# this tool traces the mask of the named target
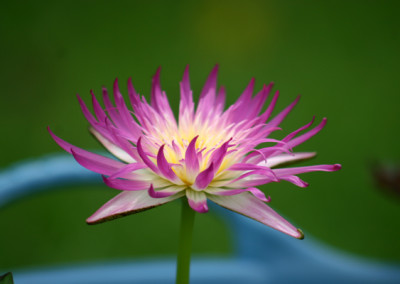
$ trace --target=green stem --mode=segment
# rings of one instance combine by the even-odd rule
[[[181,223],[177,261],[176,284],[189,284],[190,266],[190,258],[192,243],[193,228],[195,212],[189,205],[186,198],[182,198]]]

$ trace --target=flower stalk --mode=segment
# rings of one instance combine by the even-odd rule
[[[186,199],[182,199],[181,220],[180,234],[179,238],[178,251],[177,261],[176,280],[176,284],[188,284],[190,276],[190,259],[192,244],[192,239],[194,222],[195,212],[189,205]]]

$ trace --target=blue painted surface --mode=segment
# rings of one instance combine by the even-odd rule
[[[231,258],[193,258],[191,277],[191,283],[238,283],[255,284],[270,283],[400,283],[400,265],[376,262],[359,258],[327,248],[309,237],[302,241],[294,239],[247,218],[216,206],[217,212],[222,215],[230,226],[235,243],[236,254]],[[15,284],[32,284],[103,283],[174,283],[175,271],[175,259],[171,257],[165,259],[121,261],[117,260],[105,263],[80,264],[75,266],[50,267],[42,269],[13,271]],[[51,188],[57,188],[60,184],[67,185],[90,183],[98,183],[102,181],[98,175],[82,168],[70,156],[58,155],[19,163],[0,172],[0,207],[26,196]]]

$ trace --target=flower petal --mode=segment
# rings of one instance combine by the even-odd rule
[[[279,177],[280,180],[285,180],[292,183],[297,186],[304,188],[309,186],[310,185],[306,182],[302,180],[298,177],[293,175],[288,175],[290,176]]]
[[[166,178],[172,181],[178,181],[178,179],[176,175],[173,170],[172,170],[170,165],[166,159],[164,153],[164,149],[165,145],[162,145],[159,150],[157,156],[157,164],[158,168],[160,171],[164,176]]]
[[[149,186],[150,182],[146,181],[138,180],[134,180],[116,179],[108,178],[104,176],[103,175],[103,180],[106,185],[112,188],[120,190],[129,191],[146,190]]]
[[[315,119],[315,116],[313,116],[312,120],[310,122],[296,130],[288,135],[284,138],[282,140],[283,142],[287,142],[289,141],[299,133],[304,130],[310,127],[313,123]]]
[[[232,139],[231,137],[227,142],[226,142],[220,147],[214,151],[210,159],[211,163],[215,164],[214,165],[214,172],[216,173],[219,169],[221,165],[223,160],[227,154],[227,151],[230,145],[229,144]]]
[[[171,196],[178,193],[182,191],[187,187],[185,186],[170,186],[166,188],[164,188],[160,190],[154,190],[153,184],[151,184],[148,190],[149,197],[150,196],[154,198],[162,198],[166,197]]]
[[[204,213],[208,212],[207,198],[205,193],[189,189],[187,189],[186,192],[186,194],[188,201],[189,204],[192,209],[200,213]]]
[[[334,164],[332,165],[318,165],[302,167],[286,168],[279,169],[275,169],[273,170],[275,174],[279,177],[279,176],[294,175],[310,172],[317,171],[324,171],[328,172],[340,170],[342,165],[338,164]]]
[[[212,195],[208,195],[208,198],[219,205],[226,208],[253,219],[264,224],[284,233],[297,238],[301,239],[304,237],[302,233],[262,201],[252,195],[245,192],[240,194],[228,197]]]
[[[96,154],[77,148],[71,148],[71,152],[77,162],[84,167],[94,172],[106,175],[111,175],[126,165],[122,163],[112,159]]]
[[[133,172],[138,170],[147,168],[148,167],[144,164],[138,163],[134,163],[130,164],[127,164],[122,167],[111,175],[108,177],[111,179],[124,178],[135,177],[135,175],[133,175]]]
[[[185,161],[186,171],[187,175],[189,178],[197,175],[199,171],[199,163],[198,156],[196,150],[196,142],[198,138],[198,136],[197,136],[192,139],[187,148],[185,154]]]
[[[185,129],[187,129],[188,128],[190,123],[192,122],[194,113],[194,105],[191,87],[190,86],[189,71],[189,67],[188,65],[185,69],[182,81],[180,83],[180,95],[179,118],[179,126],[180,128],[183,124]]]
[[[245,189],[233,189],[213,188],[206,188],[205,191],[206,193],[215,195],[226,196],[236,195],[244,192],[248,192],[252,193],[255,197],[262,201],[266,202],[270,202],[270,197],[266,198],[265,194],[260,190],[256,188],[252,187]]]
[[[298,96],[292,103],[277,115],[270,121],[268,123],[269,126],[278,126],[289,113],[294,107],[298,102],[300,98],[300,96]]]
[[[125,151],[110,141],[93,128],[90,128],[90,131],[105,148],[116,157],[121,160],[128,163],[135,163],[136,161]]]
[[[163,91],[162,92],[160,81],[160,77],[161,67],[159,67],[156,72],[156,73],[153,77],[152,81],[151,96],[151,105],[164,119],[168,121],[169,124],[176,126],[176,121],[172,111],[167,97]]]
[[[255,116],[257,116],[261,110],[265,102],[268,97],[271,90],[274,85],[274,84],[272,81],[270,84],[266,85],[264,84],[262,89],[254,98],[252,102],[252,107],[255,108],[251,111],[253,112]]]
[[[289,147],[293,148],[294,147],[306,141],[323,129],[323,128],[326,124],[327,120],[328,119],[324,118],[323,119],[319,125],[305,133],[291,140],[287,143]]]
[[[153,172],[157,173],[161,172],[159,170],[153,162],[149,159],[147,155],[144,151],[141,144],[141,140],[142,138],[140,137],[137,142],[137,150],[140,157],[143,161]]]
[[[74,158],[83,166],[88,169],[101,174],[110,175],[117,171],[121,168],[125,166],[125,164],[121,162],[84,150],[69,143],[65,141],[57,136],[48,128],[50,134],[57,144],[61,147],[66,151],[74,155]]]
[[[212,162],[211,164],[208,168],[201,172],[200,172],[196,178],[194,185],[191,187],[194,188],[196,190],[201,190],[207,187],[213,179],[214,177],[214,165]]]
[[[271,102],[265,111],[261,115],[259,118],[259,122],[261,123],[265,123],[270,117],[275,107],[277,101],[279,97],[279,91],[276,91],[273,97]]]
[[[315,157],[316,153],[317,152],[301,152],[297,153],[294,153],[290,155],[286,154],[276,155],[278,156],[273,156],[269,158],[265,161],[265,160],[257,164],[260,166],[265,166],[270,168],[283,164],[291,163],[300,161],[308,159]]]
[[[139,191],[125,191],[119,194],[105,204],[85,221],[89,224],[94,224],[103,222],[135,213],[150,209],[174,200],[183,196],[184,194],[182,193],[167,197],[163,198],[153,198],[149,196],[147,190],[141,190]]]

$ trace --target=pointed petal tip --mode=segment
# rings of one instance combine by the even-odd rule
[[[160,77],[161,67],[162,66],[159,66],[156,71],[156,72],[153,77],[153,80],[157,80],[158,81]]]
[[[198,202],[198,203],[193,201],[189,199],[188,201],[191,208],[197,212],[200,213],[207,213],[209,209],[208,210],[208,206],[206,202]]]
[[[148,192],[149,196],[153,198],[157,198],[158,197],[154,189],[153,184],[151,184],[148,190]]]
[[[268,85],[264,84],[263,85],[262,89],[264,92],[268,92],[269,93],[272,89],[275,83],[274,82],[270,82]]]
[[[118,78],[115,78],[114,83],[113,81],[113,86],[114,90],[119,88],[118,83]]]
[[[333,171],[337,171],[341,169],[342,168],[341,164],[334,164],[333,167]]]
[[[210,183],[214,177],[215,176],[214,169],[214,162],[211,162],[210,166],[209,167],[198,174],[195,180],[195,182],[192,188],[193,188],[196,190],[200,191],[206,188]]]
[[[86,223],[89,225],[93,225],[99,223],[95,221],[90,217],[86,219]]]
[[[182,81],[182,83],[187,84],[189,81],[189,64],[187,65],[186,66],[184,70]]]
[[[304,235],[303,231],[301,229],[297,228],[297,231],[300,235],[297,237],[296,238],[300,240],[303,240],[305,236]]]

